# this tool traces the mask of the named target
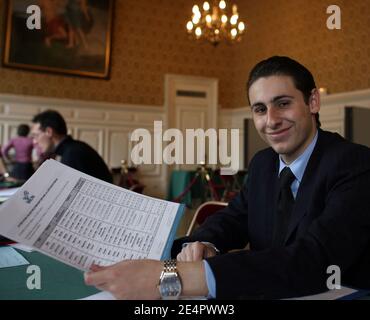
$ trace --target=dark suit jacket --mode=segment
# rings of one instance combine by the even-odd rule
[[[277,248],[272,247],[274,220],[277,204],[278,172],[279,162],[278,155],[270,148],[259,152],[250,163],[247,183],[237,197],[223,210],[208,218],[204,224],[194,232],[190,238],[183,238],[175,241],[172,250],[173,257],[181,250],[182,243],[189,241],[208,241],[213,243],[223,252],[238,248],[243,248],[249,242],[251,250],[226,253],[207,259],[215,276],[217,298],[281,298],[313,294],[327,290],[327,280],[331,273],[327,273],[328,266],[337,265],[341,268],[342,285],[370,288],[370,148],[351,143],[336,134],[319,130],[318,140],[308,163],[297,194],[289,229],[284,246]]]
[[[90,146],[82,141],[74,140],[71,136],[67,136],[57,147],[54,152],[57,155],[61,156],[61,163],[62,163],[87,174],[102,180],[112,183],[112,176],[107,166],[104,161],[96,151]]]

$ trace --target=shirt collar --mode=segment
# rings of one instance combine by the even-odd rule
[[[298,181],[300,183],[301,183],[307,164],[315,146],[318,138],[318,129],[312,141],[301,155],[289,165],[288,166]],[[287,166],[280,155],[279,156],[279,176],[281,172],[286,166]]]
[[[63,148],[64,143],[67,141],[72,139],[71,136],[67,135],[61,139],[57,145],[55,145],[54,149],[54,153],[59,154]]]

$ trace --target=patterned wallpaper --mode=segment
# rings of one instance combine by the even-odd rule
[[[89,100],[151,105],[164,105],[164,75],[168,73],[216,77],[220,79],[220,94],[223,98],[222,104],[226,105],[229,100],[227,92],[227,84],[232,82],[233,74],[229,67],[234,64],[231,55],[230,48],[226,46],[214,48],[204,44],[194,43],[187,38],[185,26],[191,12],[193,0],[116,0],[114,16],[110,80],[106,80],[40,73],[4,68],[0,68],[0,92]],[[3,19],[4,0],[0,0],[0,15]],[[4,33],[2,22],[0,31],[2,38]]]
[[[241,14],[246,19],[248,31],[237,49],[237,71],[235,80],[231,89],[232,93],[228,96],[232,97],[231,105],[236,107],[246,105],[245,84],[249,71],[256,62],[273,55],[288,55],[304,64],[313,73],[318,87],[327,87],[330,93],[335,93],[370,88],[370,0],[338,0],[334,1],[322,0],[272,0],[250,1],[239,1]],[[342,21],[342,30],[329,30],[326,26],[326,21],[329,16],[326,12],[327,7],[333,3],[341,7]]]
[[[242,42],[236,46],[220,45],[216,48],[208,44],[196,43],[188,39],[185,30],[185,25],[190,16],[192,4],[202,1],[188,0],[116,0],[113,30],[111,75],[109,80],[77,77],[19,70],[0,67],[0,92],[5,93],[136,104],[155,105],[164,105],[164,77],[166,73],[215,77],[219,79],[219,102],[223,108],[238,107],[246,105],[245,83],[249,70],[258,61],[273,54],[288,55],[299,60],[312,70],[317,80],[317,85],[328,87],[331,93],[370,88],[370,0],[337,0],[336,4],[342,8],[342,30],[329,31],[326,27],[326,8],[332,2],[324,0],[262,0],[258,1],[244,0],[234,0],[240,6],[240,15],[247,24],[248,30]],[[4,0],[0,0],[0,19],[4,18]],[[1,47],[3,43],[4,24],[2,20],[0,25]]]

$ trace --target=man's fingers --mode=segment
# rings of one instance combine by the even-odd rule
[[[90,267],[90,271],[100,271],[106,268],[107,267],[96,265],[97,264],[92,264]]]
[[[177,255],[176,259],[181,262],[185,262],[186,261],[183,253],[181,252]]]
[[[192,261],[198,261],[202,260],[206,249],[206,246],[203,244],[199,242],[195,242],[193,246],[192,247]]]
[[[110,275],[110,271],[104,268],[103,270],[97,271],[90,271],[85,273],[84,276],[85,282],[87,285],[100,286],[101,286],[107,283],[111,277]]]
[[[186,247],[185,246],[182,250],[177,256],[177,260],[183,262],[199,261],[203,259],[204,258],[206,254],[207,246],[199,242],[189,243]]]
[[[216,255],[214,251],[210,249],[208,251],[207,249],[204,255],[204,258],[208,258],[212,257]]]
[[[110,291],[108,289],[108,285],[104,284],[105,285],[94,286],[101,291]]]

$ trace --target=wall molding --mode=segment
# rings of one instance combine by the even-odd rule
[[[22,95],[17,95],[0,93],[0,103],[8,102],[11,103],[22,103],[33,104],[57,106],[68,106],[72,107],[76,105],[81,108],[85,108],[104,109],[108,108],[114,110],[118,110],[122,109],[134,111],[149,112],[163,112],[165,106],[143,105],[129,104],[125,104],[106,102],[83,100],[65,99],[59,98],[45,97]]]
[[[367,89],[363,90],[358,90],[349,92],[345,92],[325,95],[321,97],[321,102],[323,106],[327,106],[341,104],[339,105],[358,104],[362,104],[358,106],[361,107],[369,107],[370,109],[370,89]]]

